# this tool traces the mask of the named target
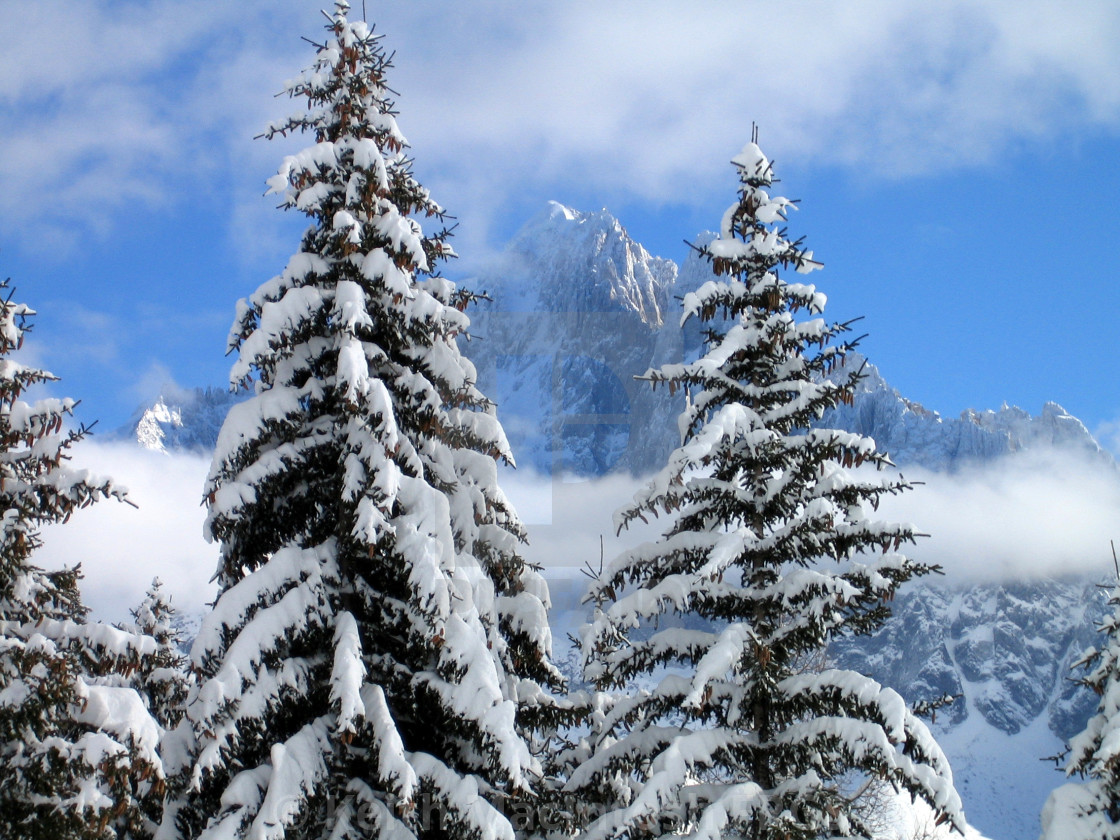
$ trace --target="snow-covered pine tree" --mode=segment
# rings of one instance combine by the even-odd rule
[[[118,625],[117,629],[136,642],[142,641],[147,651],[142,657],[125,661],[111,658],[103,662],[99,682],[104,685],[136,690],[147,711],[160,728],[162,737],[176,728],[184,716],[186,699],[192,679],[187,669],[188,659],[181,650],[182,638],[176,623],[178,615],[157,576],[153,581],[141,603],[131,611],[133,623]],[[134,803],[131,809],[117,816],[109,825],[116,837],[140,840],[153,837],[162,819],[166,786],[162,772],[157,778],[134,778]]]
[[[1070,741],[1065,769],[1067,776],[1079,775],[1085,781],[1067,783],[1052,791],[1042,811],[1042,840],[1107,840],[1120,837],[1120,578],[1110,594],[1109,603],[1113,608],[1098,627],[1104,638],[1100,647],[1087,649],[1073,667],[1088,672],[1077,681],[1094,691],[1100,698],[1096,714],[1088,722],[1084,730]]]
[[[124,490],[66,464],[69,449],[84,436],[86,429],[63,429],[75,403],[69,399],[44,398],[29,404],[20,397],[28,387],[56,379],[48,372],[21,364],[11,356],[21,345],[33,310],[13,301],[7,280],[0,284],[0,500],[4,509],[0,523],[0,836],[7,838],[81,838],[87,840],[125,836],[116,829],[128,828],[136,839],[147,835],[142,802],[159,798],[163,770],[156,752],[160,731],[134,690],[117,685],[117,678],[155,651],[153,640],[100,624],[87,623],[78,588],[78,568],[47,572],[31,563],[31,555],[41,544],[40,527],[65,521],[77,510],[105,497],[126,500]]]
[[[173,730],[183,717],[190,678],[187,669],[187,658],[182,651],[183,640],[181,631],[176,623],[179,614],[164,591],[162,581],[156,576],[139,606],[130,611],[134,622],[120,629],[150,637],[156,642],[155,653],[143,658],[131,676],[131,683],[145,701],[149,709],[162,728]]]
[[[519,555],[524,530],[496,482],[496,459],[511,460],[504,434],[455,340],[470,324],[462,310],[472,298],[436,273],[440,262],[453,255],[442,225],[443,211],[414,178],[386,85],[387,55],[367,24],[348,20],[348,3],[336,2],[314,64],[287,88],[307,109],[270,128],[266,135],[309,132],[315,144],[285,159],[270,191],[312,221],[287,269],[240,304],[229,347],[239,353],[230,381],[255,384],[255,397],[232,408],[220,434],[207,487],[209,532],[221,545],[218,598],[191,651],[200,685],[188,703],[181,776],[184,789],[164,835],[208,838],[513,837],[511,823],[500,811],[506,797],[526,795],[539,768],[529,736],[554,710],[550,686],[561,679],[550,661],[544,580]],[[433,218],[440,232],[425,235],[416,217]]]
[[[724,215],[718,238],[700,250],[716,277],[685,298],[683,322],[697,317],[705,327],[705,353],[696,362],[668,365],[643,376],[655,385],[686,389],[690,398],[679,422],[683,442],[662,470],[615,519],[620,530],[637,517],[671,516],[663,538],[621,554],[591,589],[599,608],[581,638],[588,678],[605,690],[637,680],[649,688],[614,700],[596,719],[587,759],[569,776],[567,790],[600,812],[581,835],[592,839],[657,837],[671,827],[694,837],[811,838],[867,833],[843,791],[854,776],[880,777],[927,801],[943,821],[964,825],[948,762],[926,727],[895,692],[855,672],[807,667],[808,662],[840,634],[870,632],[886,619],[890,599],[905,581],[933,570],[896,552],[914,536],[909,526],[872,520],[868,514],[883,494],[905,490],[905,482],[852,468],[889,465],[868,437],[811,427],[823,410],[849,398],[859,374],[836,367],[855,342],[834,342],[848,326],[794,317],[800,310],[819,315],[826,300],[814,287],[779,278],[780,269],[806,273],[821,267],[799,241],[790,242],[781,226],[792,202],[767,194],[773,180],[770,163],[753,141],[732,161],[740,179],[738,199]]]

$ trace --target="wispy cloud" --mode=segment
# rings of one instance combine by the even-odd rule
[[[189,398],[191,391],[178,384],[170,370],[164,365],[158,362],[151,362],[139,375],[136,381],[130,389],[130,394],[139,406],[150,400],[156,395],[162,395],[173,401],[182,401]]]
[[[289,13],[260,2],[251,26],[239,6],[208,0],[184,4],[163,0],[126,4],[78,0],[61,6],[6,4],[0,9],[0,28],[10,36],[0,59],[0,116],[5,124],[0,140],[0,175],[6,187],[0,194],[0,215],[10,236],[45,258],[79,245],[86,236],[106,236],[121,219],[139,209],[165,206],[197,192],[200,186],[228,180],[230,152],[246,133],[243,121],[260,114],[267,104],[256,69],[267,66],[260,44],[271,40],[271,26],[293,25]],[[219,83],[228,71],[236,73],[239,95],[231,98]],[[251,69],[242,67],[243,56],[258,56]]]
[[[1120,456],[1120,418],[1103,422],[1096,427],[1092,432],[1093,436],[1100,444],[1111,452],[1116,456]]]
[[[58,301],[51,305],[49,317],[65,330],[68,340],[64,345],[56,344],[43,348],[48,357],[65,356],[76,356],[95,361],[100,366],[122,365],[121,352],[121,337],[125,327],[119,316],[110,312],[94,309],[74,301]]]

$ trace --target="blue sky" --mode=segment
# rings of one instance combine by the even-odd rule
[[[896,388],[944,414],[1014,402],[1035,413],[1053,399],[1109,438],[1120,420],[1115,319],[1120,307],[1115,251],[1120,232],[1120,8],[1113,2],[930,3],[560,2],[385,0],[367,6],[397,60],[392,80],[420,179],[459,221],[455,275],[468,275],[550,198],[587,210],[607,207],[655,254],[681,260],[685,239],[716,225],[735,188],[729,161],[759,123],[763,148],[776,163],[783,193],[803,201],[791,224],[827,267],[812,279],[830,296],[830,317],[864,316],[865,350]],[[302,37],[321,35],[320,4],[281,0],[73,1],[0,5],[0,271],[40,313],[29,351],[64,380],[59,391],[82,400],[80,419],[113,429],[167,380],[186,386],[224,384],[229,365],[223,349],[235,302],[280,269],[296,245],[304,220],[275,210],[263,186],[292,145],[251,139],[294,106],[274,94],[313,57]]]

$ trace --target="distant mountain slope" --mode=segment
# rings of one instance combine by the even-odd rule
[[[966,464],[987,461],[1010,453],[1032,448],[1053,447],[1090,455],[1104,466],[1112,465],[1113,459],[1095,440],[1081,421],[1069,414],[1057,403],[1047,402],[1038,416],[1005,403],[998,411],[965,411],[957,418],[947,419],[917,403],[905,398],[885,381],[877,368],[857,354],[849,358],[848,365],[862,368],[864,376],[858,387],[853,404],[839,406],[824,415],[818,425],[823,428],[838,428],[861,433],[874,438],[879,449],[888,452],[897,465],[915,464],[937,471],[951,470]]]
[[[1094,584],[1079,580],[1045,580],[1026,583],[991,583],[976,585],[922,583],[902,593],[892,607],[895,619],[871,637],[845,639],[832,648],[837,664],[872,675],[882,683],[905,689],[909,697],[920,700],[950,693],[961,698],[941,714],[945,723],[954,726],[972,714],[978,714],[991,726],[1013,736],[1041,718],[1058,738],[1067,739],[1081,729],[1096,704],[1095,695],[1068,679],[1071,666],[1095,639],[1095,625],[1104,617],[1105,597]]]
[[[519,464],[543,473],[562,472],[597,476],[616,469],[647,470],[672,443],[674,423],[665,428],[666,400],[632,377],[661,361],[681,356],[680,331],[666,329],[665,314],[676,307],[671,297],[678,286],[678,269],[671,261],[651,256],[607,211],[586,215],[553,202],[516,235],[495,267],[466,283],[493,298],[472,314],[472,341],[464,350],[476,365],[482,390],[495,400]]]
[[[517,234],[494,267],[466,284],[491,296],[472,312],[472,336],[464,349],[477,368],[481,387],[496,403],[519,464],[545,474],[562,473],[591,476],[619,470],[639,475],[659,467],[679,440],[676,422],[684,397],[633,379],[650,368],[697,354],[701,338],[691,323],[680,329],[678,299],[708,279],[708,268],[693,255],[680,268],[672,261],[650,255],[607,210],[586,214],[552,202]],[[854,404],[829,411],[819,425],[870,434],[898,465],[916,464],[939,471],[1037,446],[1070,447],[1111,462],[1082,423],[1054,403],[1047,403],[1039,416],[1006,404],[999,411],[968,411],[950,420],[900,395],[859,355],[849,361],[865,370]],[[110,439],[132,439],[147,450],[210,450],[229,407],[244,397],[219,388],[169,389],[138,409],[128,424],[110,435]]]

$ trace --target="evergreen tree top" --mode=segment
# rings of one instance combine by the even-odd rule
[[[445,212],[409,173],[410,161],[404,151],[409,144],[397,125],[394,103],[384,75],[392,66],[377,37],[365,22],[346,19],[347,5],[342,2],[328,18],[330,38],[317,48],[317,61],[285,87],[289,96],[307,101],[307,110],[270,125],[265,137],[292,132],[309,132],[317,143],[285,159],[279,173],[269,180],[270,194],[282,195],[283,206],[299,209],[345,233],[343,253],[351,253],[362,240],[361,223],[379,215],[378,224],[391,245],[396,266],[427,272],[433,268],[433,261],[455,255],[442,233],[425,239],[418,224],[406,218],[414,214],[442,218]],[[348,175],[346,182],[328,186],[322,176],[341,167]]]
[[[157,650],[152,638],[87,621],[78,586],[78,566],[48,572],[30,562],[43,525],[65,522],[74,511],[106,497],[128,502],[126,491],[109,480],[69,466],[69,448],[85,435],[86,428],[66,429],[76,401],[50,397],[27,403],[21,396],[32,385],[56,380],[51,373],[18,362],[11,356],[21,347],[33,309],[14,301],[8,281],[0,282],[0,510],[0,729],[0,837],[100,839],[115,836],[126,825],[136,837],[144,836],[147,808],[158,800],[164,777],[157,749],[161,729],[135,691],[121,684],[124,676]]]
[[[21,363],[11,356],[21,348],[35,310],[14,300],[9,280],[0,282],[0,500],[3,504],[0,526],[0,597],[32,597],[32,592],[43,585],[43,578],[26,576],[28,557],[39,544],[38,529],[45,523],[67,521],[73,512],[105,497],[128,502],[127,491],[113,481],[67,465],[69,449],[86,435],[87,427],[65,428],[76,404],[74,399],[47,397],[28,402],[22,398],[27,388],[58,379],[50,372]]]

